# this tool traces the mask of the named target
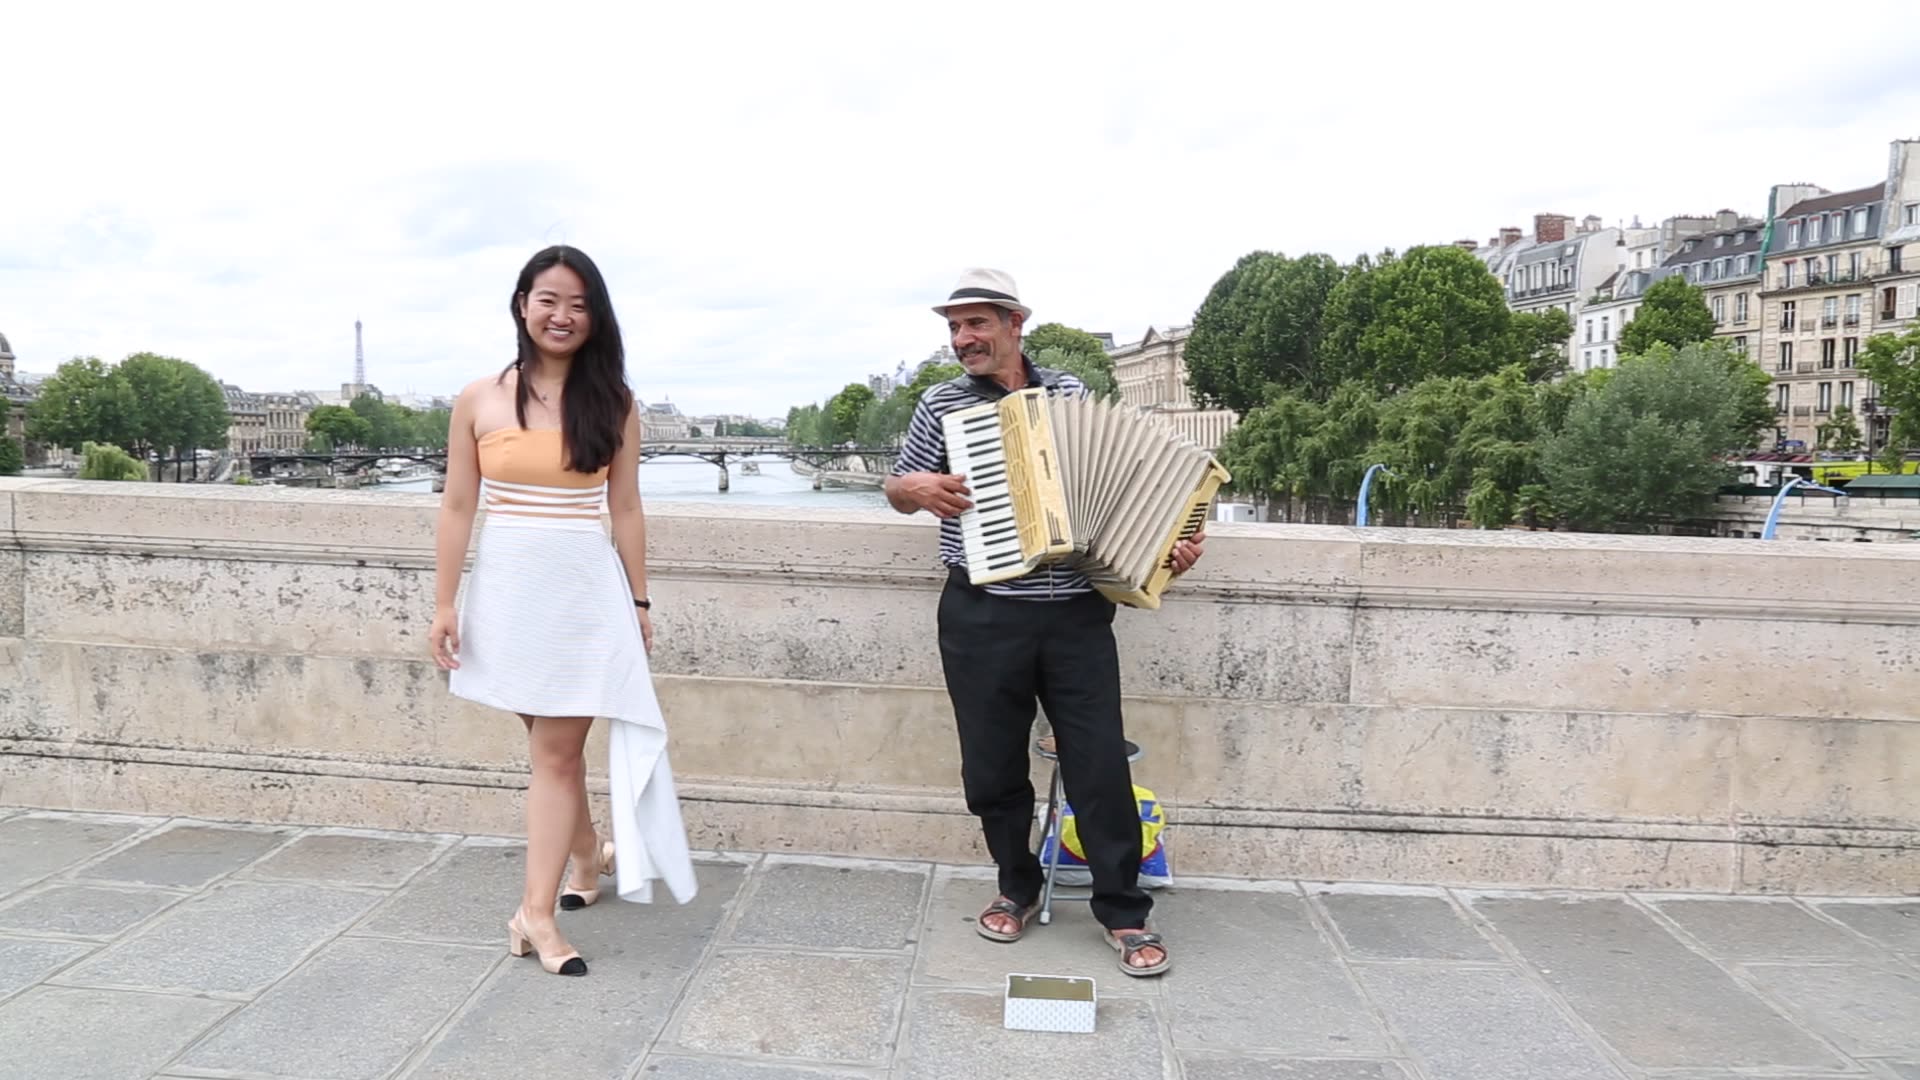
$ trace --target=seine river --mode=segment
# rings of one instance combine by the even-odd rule
[[[757,475],[743,473],[738,463],[730,466],[730,491],[718,492],[719,467],[704,462],[672,459],[643,462],[639,470],[639,484],[645,501],[703,502],[831,508],[836,507],[885,507],[885,498],[879,490],[827,488],[814,492],[811,478],[796,474],[787,460],[766,457],[757,461],[761,472]],[[383,484],[365,490],[432,494],[431,478],[423,478]]]

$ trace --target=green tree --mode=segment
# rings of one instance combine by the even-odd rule
[[[790,444],[796,446],[819,446],[829,441],[822,430],[823,416],[818,404],[790,408],[787,420],[787,437]]]
[[[136,458],[143,458],[153,450],[173,457],[197,449],[216,449],[226,447],[231,420],[223,387],[203,370],[184,360],[147,353],[136,353],[123,360],[116,370],[124,378],[136,403],[129,447]]]
[[[324,405],[314,409],[306,421],[306,430],[328,449],[370,446],[374,434],[372,424],[365,418],[349,408],[335,405]]]
[[[849,383],[828,401],[825,413],[827,419],[825,435],[829,443],[838,443],[853,440],[858,432],[861,416],[876,398],[872,389],[863,383]]]
[[[1594,389],[1575,397],[1560,430],[1540,443],[1540,465],[1553,503],[1575,527],[1589,531],[1648,527],[1662,520],[1697,516],[1709,509],[1716,492],[1734,476],[1725,454],[1751,445],[1757,415],[1768,413],[1765,375],[1754,381],[1727,362],[1730,352],[1719,344],[1691,344],[1678,350],[1656,343],[1645,354],[1623,356],[1620,366]]]
[[[1818,448],[1838,452],[1852,452],[1861,446],[1862,432],[1851,409],[1843,405],[1836,407],[1829,421],[1817,426]]]
[[[1894,410],[1886,445],[1881,452],[1881,463],[1891,472],[1900,472],[1905,449],[1920,446],[1920,327],[1901,335],[1877,334],[1865,341],[1858,356],[1858,366],[1878,388],[1877,395],[1880,405]]]
[[[1676,348],[1711,339],[1716,325],[1701,290],[1676,273],[1661,279],[1648,288],[1632,319],[1621,331],[1619,347],[1622,354],[1642,354],[1658,342]]]
[[[1043,324],[1028,331],[1024,336],[1022,348],[1031,357],[1036,357],[1039,353],[1048,349],[1057,348],[1065,352],[1103,356],[1107,353],[1103,343],[1089,332],[1055,322]]]
[[[1513,315],[1511,322],[1514,339],[1513,349],[1516,359],[1523,365],[1527,380],[1536,383],[1546,382],[1557,378],[1568,370],[1565,347],[1573,334],[1573,322],[1567,312],[1558,308]]]
[[[77,452],[89,441],[123,445],[132,443],[136,405],[132,391],[119,370],[94,357],[69,359],[39,385],[36,398],[27,408],[26,437],[31,440]]]
[[[1275,388],[1323,400],[1328,387],[1319,368],[1322,324],[1329,297],[1346,273],[1333,258],[1319,253],[1294,258],[1257,250],[1241,257],[1213,286],[1196,313],[1184,353],[1190,393],[1203,406],[1231,409],[1244,415],[1267,400]]]
[[[1119,393],[1110,358],[1103,354],[1070,353],[1058,348],[1048,348],[1033,357],[1034,363],[1040,367],[1064,371],[1075,376],[1086,385],[1095,399],[1108,401],[1117,400]]]
[[[131,482],[150,480],[148,468],[121,448],[110,444],[101,444],[89,441],[82,445],[83,460],[79,478],[85,480]]]
[[[1501,284],[1473,254],[1450,246],[1418,247],[1373,268],[1348,274],[1327,300],[1324,327],[1325,366],[1336,380],[1365,380],[1384,393],[1401,391],[1431,377],[1490,375],[1516,358],[1517,341]]]
[[[20,440],[9,436],[0,436],[0,476],[19,476],[25,465],[24,448]]]

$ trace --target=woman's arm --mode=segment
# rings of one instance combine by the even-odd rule
[[[443,668],[457,667],[458,629],[454,609],[477,510],[479,482],[477,447],[473,428],[474,388],[470,386],[457,398],[450,417],[446,457],[446,478],[436,528],[435,614],[429,636],[432,653]]]
[[[648,599],[645,520],[637,473],[639,464],[641,431],[637,406],[630,402],[621,441],[609,470],[607,502],[611,520],[612,538],[626,574],[633,599]],[[646,648],[651,649],[652,631],[649,610],[641,609],[638,614]]]

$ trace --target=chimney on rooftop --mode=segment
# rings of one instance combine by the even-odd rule
[[[1470,252],[1477,250],[1480,245],[1477,240],[1467,239],[1459,239],[1454,242],[1455,246]]]
[[[1715,229],[1720,230],[1726,230],[1736,228],[1740,221],[1739,216],[1733,209],[1720,209],[1715,216]]]
[[[1499,247],[1504,248],[1517,244],[1522,238],[1522,230],[1518,227],[1501,227],[1497,241]]]
[[[1589,214],[1582,222],[1578,232],[1585,234],[1599,231],[1603,225],[1602,219],[1595,215]]]
[[[1563,241],[1567,239],[1568,228],[1574,220],[1571,216],[1541,213],[1534,216],[1534,234],[1537,241],[1542,243]]]

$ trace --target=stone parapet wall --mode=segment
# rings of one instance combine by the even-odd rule
[[[1167,803],[1174,873],[1716,891],[1920,892],[1920,547],[1219,523],[1203,560],[1156,611],[1118,614],[1130,735],[1146,748],[1135,777]],[[519,832],[525,737],[513,718],[453,700],[427,654],[435,498],[377,493],[0,479],[0,804],[502,834]],[[932,628],[940,579],[932,520],[875,512],[732,507],[716,502],[648,507],[657,673],[692,840],[699,847],[984,860],[958,791],[958,760]],[[590,767],[603,793],[605,732],[597,725]]]

